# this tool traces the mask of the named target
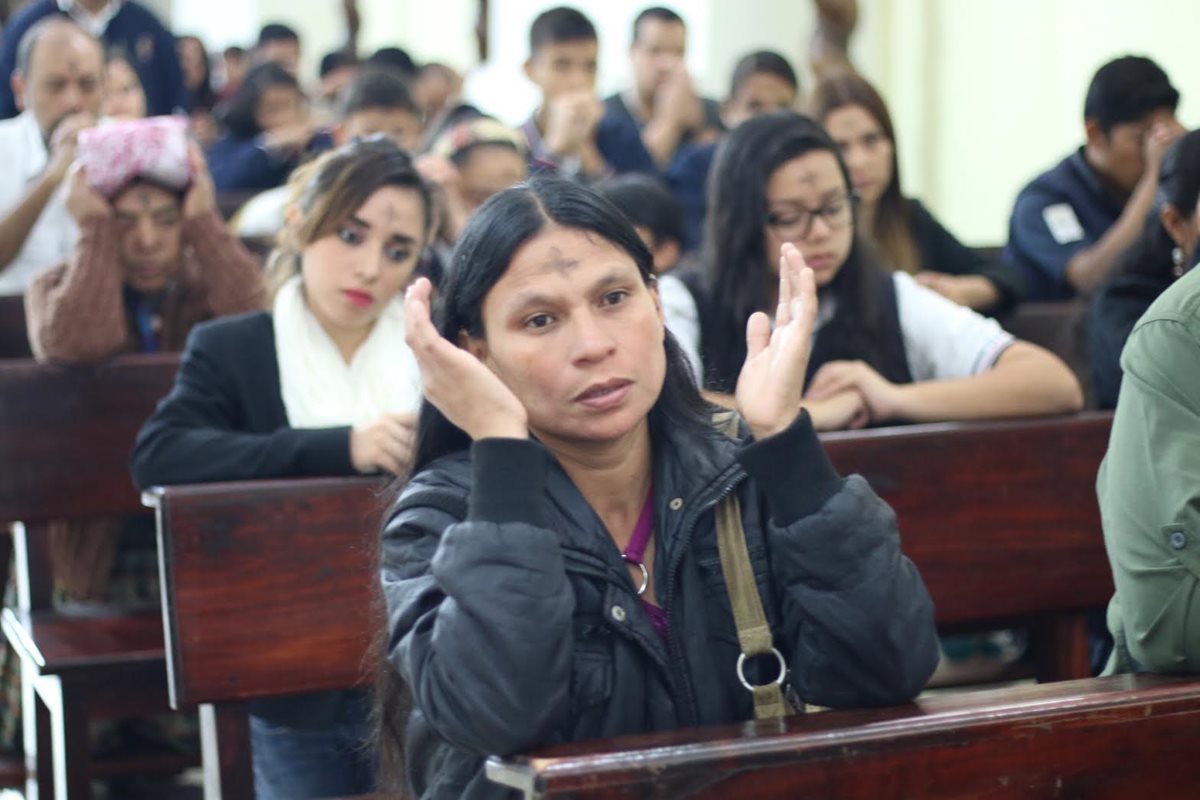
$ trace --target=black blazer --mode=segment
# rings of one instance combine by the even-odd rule
[[[139,432],[130,464],[134,479],[140,489],[155,485],[329,475],[354,475],[349,449],[350,426],[320,429],[294,429],[289,426],[281,395],[272,316],[263,310],[213,320],[196,326],[190,334],[174,387]],[[326,729],[342,716],[343,703],[355,702],[356,691],[336,691],[256,700],[249,705],[252,713],[273,723],[297,728]]]
[[[195,327],[189,337],[174,387],[138,433],[130,467],[136,484],[142,489],[154,485],[330,475],[356,475],[350,459],[350,426],[300,430],[289,427],[281,393],[272,317],[263,310],[210,321]]]

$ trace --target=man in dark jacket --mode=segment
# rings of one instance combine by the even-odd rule
[[[40,20],[54,14],[69,16],[83,28],[101,39],[107,48],[122,50],[136,70],[145,91],[148,115],[164,115],[187,107],[187,96],[174,38],[149,9],[132,0],[36,0],[15,14],[3,31],[3,41],[0,47],[0,75],[10,75],[15,67],[18,44],[26,31]],[[13,117],[17,111],[11,87],[6,79],[0,82],[0,118]]]

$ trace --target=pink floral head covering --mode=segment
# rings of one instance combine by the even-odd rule
[[[164,116],[107,124],[80,132],[78,155],[90,186],[107,198],[111,198],[132,181],[140,177],[170,189],[181,191],[189,185],[192,178],[188,155],[187,122],[186,118]]]

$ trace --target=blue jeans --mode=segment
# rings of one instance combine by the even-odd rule
[[[345,697],[332,718],[313,725],[287,724],[251,713],[250,728],[256,800],[315,800],[319,798],[344,797],[371,793],[375,787],[375,758],[370,746],[369,701],[364,693],[343,693]],[[300,703],[309,696],[296,699]]]

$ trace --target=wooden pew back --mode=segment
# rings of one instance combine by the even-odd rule
[[[904,552],[918,565],[936,603],[939,624],[1003,622],[1053,611],[1079,611],[1104,605],[1114,590],[1104,547],[1094,480],[1107,446],[1112,414],[1089,413],[1071,417],[1009,422],[925,425],[825,435],[821,439],[841,474],[861,473],[897,513]]]
[[[374,622],[376,548],[383,499],[378,481],[367,479],[307,479],[168,487],[147,492],[145,502],[157,508],[172,695],[176,704],[207,703],[354,685],[363,676],[362,661]],[[1067,418],[1002,423],[934,425],[827,435],[824,443],[840,471],[862,473],[897,512],[905,552],[916,562],[935,601],[939,625],[945,629],[1005,624],[1060,614],[1074,615],[1107,602],[1112,590],[1092,485],[1107,439],[1111,415],[1096,414]]]
[[[533,798],[571,797],[575,800],[614,800],[635,797],[782,799],[800,797],[948,798],[1073,797],[1102,798],[1193,796],[1193,782],[1187,771],[1200,730],[1200,681],[1140,674],[929,697],[913,705],[884,709],[834,712],[725,727],[698,728],[557,747],[526,757],[489,760],[488,776]]]
[[[127,356],[102,365],[88,367],[48,365],[26,360],[0,362],[0,466],[0,522],[36,522],[144,512],[129,474],[128,460],[138,430],[172,386],[178,367],[178,355]]]
[[[262,481],[157,488],[146,493],[146,503],[156,508],[171,697],[173,706],[221,702],[357,686],[370,676],[362,658],[383,619],[373,615],[378,606],[377,541],[385,500],[379,480],[334,478],[293,481]]]
[[[39,364],[26,360],[0,361],[0,525],[11,528],[12,537],[3,537],[0,564],[9,565],[7,548],[15,547],[17,604],[3,613],[4,633],[21,662],[27,788],[31,795],[82,792],[93,776],[121,773],[121,764],[91,760],[88,745],[88,719],[165,711],[167,697],[160,627],[154,614],[85,608],[54,609],[48,531],[51,522],[143,514],[127,462],[139,428],[173,384],[178,365],[177,355],[130,356],[92,367]],[[125,769],[180,769],[192,759],[172,755],[140,757],[125,764]]]

